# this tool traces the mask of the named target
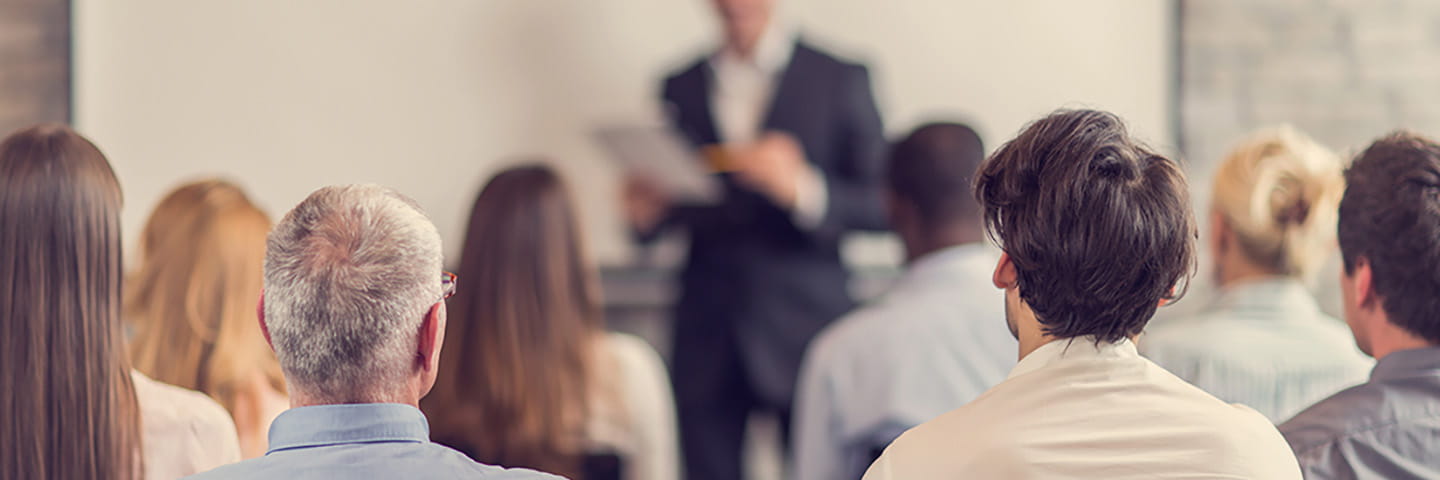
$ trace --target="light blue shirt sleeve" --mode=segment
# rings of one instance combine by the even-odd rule
[[[857,478],[858,474],[843,471],[842,465],[847,463],[843,458],[843,445],[838,444],[840,436],[835,424],[836,411],[834,403],[836,396],[822,356],[827,350],[827,336],[823,335],[814,342],[803,363],[797,392],[795,416],[793,428],[794,480],[836,480]]]

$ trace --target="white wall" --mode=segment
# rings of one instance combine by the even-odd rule
[[[422,203],[442,229],[450,256],[456,254],[472,198],[486,177],[518,155],[539,154],[554,158],[576,182],[594,250],[603,262],[620,262],[630,255],[613,204],[616,175],[586,134],[598,122],[652,118],[659,77],[712,45],[713,30],[706,0],[433,0],[418,2],[363,0],[259,0],[211,2],[180,0],[74,1],[76,123],[113,161],[126,192],[125,228],[132,243],[154,203],[178,181],[217,174],[240,181],[274,217],[325,183],[375,182],[397,187]],[[784,0],[799,24],[819,43],[871,65],[887,130],[899,134],[923,120],[960,116],[974,122],[992,148],[1033,118],[1059,106],[1094,106],[1117,111],[1160,147],[1170,146],[1171,2],[1152,0],[894,0]],[[860,254],[882,262],[894,253],[872,246]]]

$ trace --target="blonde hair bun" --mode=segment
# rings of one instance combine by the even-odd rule
[[[1241,250],[1254,263],[1281,275],[1307,276],[1315,270],[1334,246],[1338,203],[1343,192],[1343,162],[1335,153],[1293,127],[1284,125],[1260,131],[1240,143],[1225,159],[1216,174],[1213,199],[1215,207],[1238,237]]]

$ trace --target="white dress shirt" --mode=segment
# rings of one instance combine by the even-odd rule
[[[235,427],[229,414],[217,403],[205,394],[152,380],[137,371],[132,371],[132,378],[141,416],[142,430],[142,449],[146,479],[152,480],[169,480],[209,470],[219,466],[240,461],[241,455]]]
[[[797,37],[795,29],[783,21],[772,20],[757,44],[751,58],[746,58],[727,48],[721,48],[711,59],[709,63],[715,81],[710,94],[711,109],[720,141],[727,143],[743,144],[758,140],[764,132],[764,123],[770,111],[774,95],[792,55]],[[811,165],[800,177],[796,186],[796,199],[791,218],[799,226],[812,229],[823,220],[828,200],[828,191],[822,174]]]
[[[1299,480],[1301,476],[1294,455],[1274,426],[1258,413],[1246,407],[1226,404],[1143,358],[1130,340],[1096,345],[1092,336],[1045,343],[1018,362],[1008,379],[965,406],[908,431],[894,442],[867,472],[864,480],[907,480],[959,478],[994,479],[1238,479]]]
[[[970,244],[937,251],[917,259],[885,294],[826,328],[808,347],[797,393],[794,430],[795,480],[829,480],[858,479],[873,459],[873,452],[889,443],[904,431],[965,404],[1004,379],[1015,362],[1017,346],[1007,327],[1003,311],[1004,295],[990,281],[999,254],[984,244]]]
[[[1238,284],[1226,289],[1206,313],[1198,317],[1178,320],[1157,328],[1138,339],[1142,352],[1159,365],[1226,402],[1241,403],[1254,408],[1275,423],[1283,422],[1301,410],[1345,388],[1364,382],[1375,362],[1359,351],[1349,330],[1340,320],[1325,315],[1303,285],[1293,279],[1271,279]]]
[[[593,384],[592,412],[587,429],[592,451],[614,450],[624,461],[624,480],[669,480],[680,478],[674,401],[668,375],[660,357],[645,341],[633,336],[619,333],[608,333],[600,344],[598,370],[600,379]]]

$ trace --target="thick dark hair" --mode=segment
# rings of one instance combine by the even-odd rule
[[[1372,284],[1391,323],[1434,344],[1440,344],[1440,261],[1440,144],[1410,132],[1395,132],[1376,141],[1360,154],[1345,174],[1347,186],[1339,206],[1338,236],[1346,272],[1352,272],[1359,259],[1367,261],[1372,271]]]
[[[580,480],[594,362],[592,353],[604,330],[596,269],[587,258],[570,188],[554,170],[537,164],[510,168],[493,177],[475,200],[462,253],[458,285],[436,385],[422,406],[432,422],[435,439],[463,451],[484,463],[539,469]]]
[[[1141,333],[1162,299],[1176,300],[1185,292],[1181,282],[1194,274],[1197,231],[1184,176],[1175,163],[1131,138],[1122,120],[1111,113],[1092,110],[1060,110],[1031,124],[1017,137],[998,149],[980,169],[974,192],[983,209],[988,234],[1009,255],[1017,271],[1019,292],[1049,335],[1060,338],[1094,335],[1098,341],[1112,342]]]
[[[5,370],[0,376],[0,448],[0,478],[107,479],[143,478],[140,415],[123,340],[121,320],[121,286],[120,187],[108,161],[92,143],[65,125],[50,124],[21,129],[0,142],[0,271],[0,364]]]
[[[984,160],[984,146],[978,134],[968,126],[956,123],[930,123],[920,127],[892,147],[886,173],[889,188],[897,195],[913,203],[925,224],[935,226],[965,223],[978,223],[980,210],[969,190],[970,185],[979,166]]]

